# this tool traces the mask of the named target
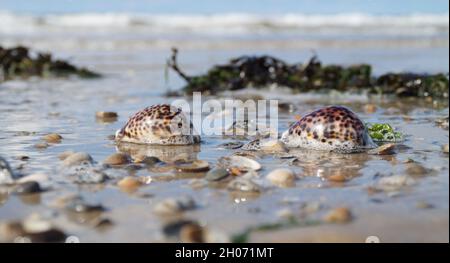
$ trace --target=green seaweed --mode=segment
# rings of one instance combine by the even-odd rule
[[[368,132],[370,137],[376,142],[395,142],[402,141],[403,139],[403,134],[394,130],[391,125],[384,123],[368,123],[367,126]]]

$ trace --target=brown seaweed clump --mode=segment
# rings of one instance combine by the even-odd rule
[[[27,47],[19,46],[11,48],[4,48],[0,45],[0,82],[6,80],[17,78],[27,78],[33,76],[48,77],[52,76],[59,77],[66,77],[70,75],[75,75],[82,78],[93,78],[100,77],[100,74],[96,73],[85,68],[79,68],[63,60],[53,59],[51,54],[45,53],[38,53],[33,56]]]
[[[177,62],[178,51],[174,47],[171,57],[168,62],[167,66],[177,72],[187,83],[183,90],[187,94],[194,92],[203,92],[209,94],[215,94],[223,91],[244,89],[248,87],[263,88],[272,85],[287,87],[297,92],[307,92],[311,91],[326,92],[332,90],[357,92],[362,91],[379,94],[393,94],[398,96],[429,97],[436,99],[448,99],[449,83],[448,74],[438,74],[434,75],[403,73],[398,74],[388,73],[377,78],[372,76],[372,70],[370,65],[366,64],[355,65],[346,67],[338,65],[323,65],[315,55],[305,64],[300,63],[291,65],[277,58],[269,56],[244,56],[232,59],[226,65],[217,65],[211,68],[206,74],[197,76],[189,76],[180,69]]]

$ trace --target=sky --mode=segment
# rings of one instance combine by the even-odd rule
[[[21,13],[41,14],[70,13],[76,13],[87,12],[91,13],[106,12],[141,13],[147,13],[166,14],[170,13],[181,14],[205,14],[238,12],[243,13],[269,14],[286,13],[321,14],[350,13],[362,13],[388,15],[400,15],[422,13],[449,14],[449,5],[448,0],[219,0],[106,0],[0,0],[0,10]]]

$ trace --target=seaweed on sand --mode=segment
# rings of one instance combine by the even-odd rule
[[[85,68],[79,68],[63,60],[54,59],[51,54],[45,53],[38,53],[33,56],[27,47],[19,46],[11,48],[4,48],[0,46],[0,81],[11,79],[18,77],[25,78],[33,76],[48,77],[48,76],[63,77],[74,75],[84,78],[93,78],[100,77],[100,74],[96,73]]]
[[[388,73],[377,78],[372,76],[372,69],[370,65],[366,64],[355,65],[346,67],[338,65],[323,65],[315,55],[306,64],[289,64],[277,58],[269,56],[243,56],[229,60],[228,64],[213,66],[206,74],[197,76],[190,76],[183,72],[178,65],[177,58],[178,50],[173,48],[171,57],[168,61],[167,66],[172,69],[187,82],[183,89],[184,93],[189,94],[193,92],[203,92],[211,94],[216,94],[223,91],[244,89],[248,87],[263,88],[274,84],[290,88],[296,92],[321,91],[337,90],[342,91],[367,91],[378,94],[393,94],[398,96],[429,97],[437,99],[448,99],[449,79],[447,74],[439,74],[433,75],[402,73],[398,74]]]

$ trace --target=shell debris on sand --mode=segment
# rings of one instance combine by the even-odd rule
[[[280,168],[272,171],[267,175],[267,179],[273,184],[282,187],[287,187],[294,186],[295,184],[295,178],[296,180],[295,174],[292,170],[284,168]]]

